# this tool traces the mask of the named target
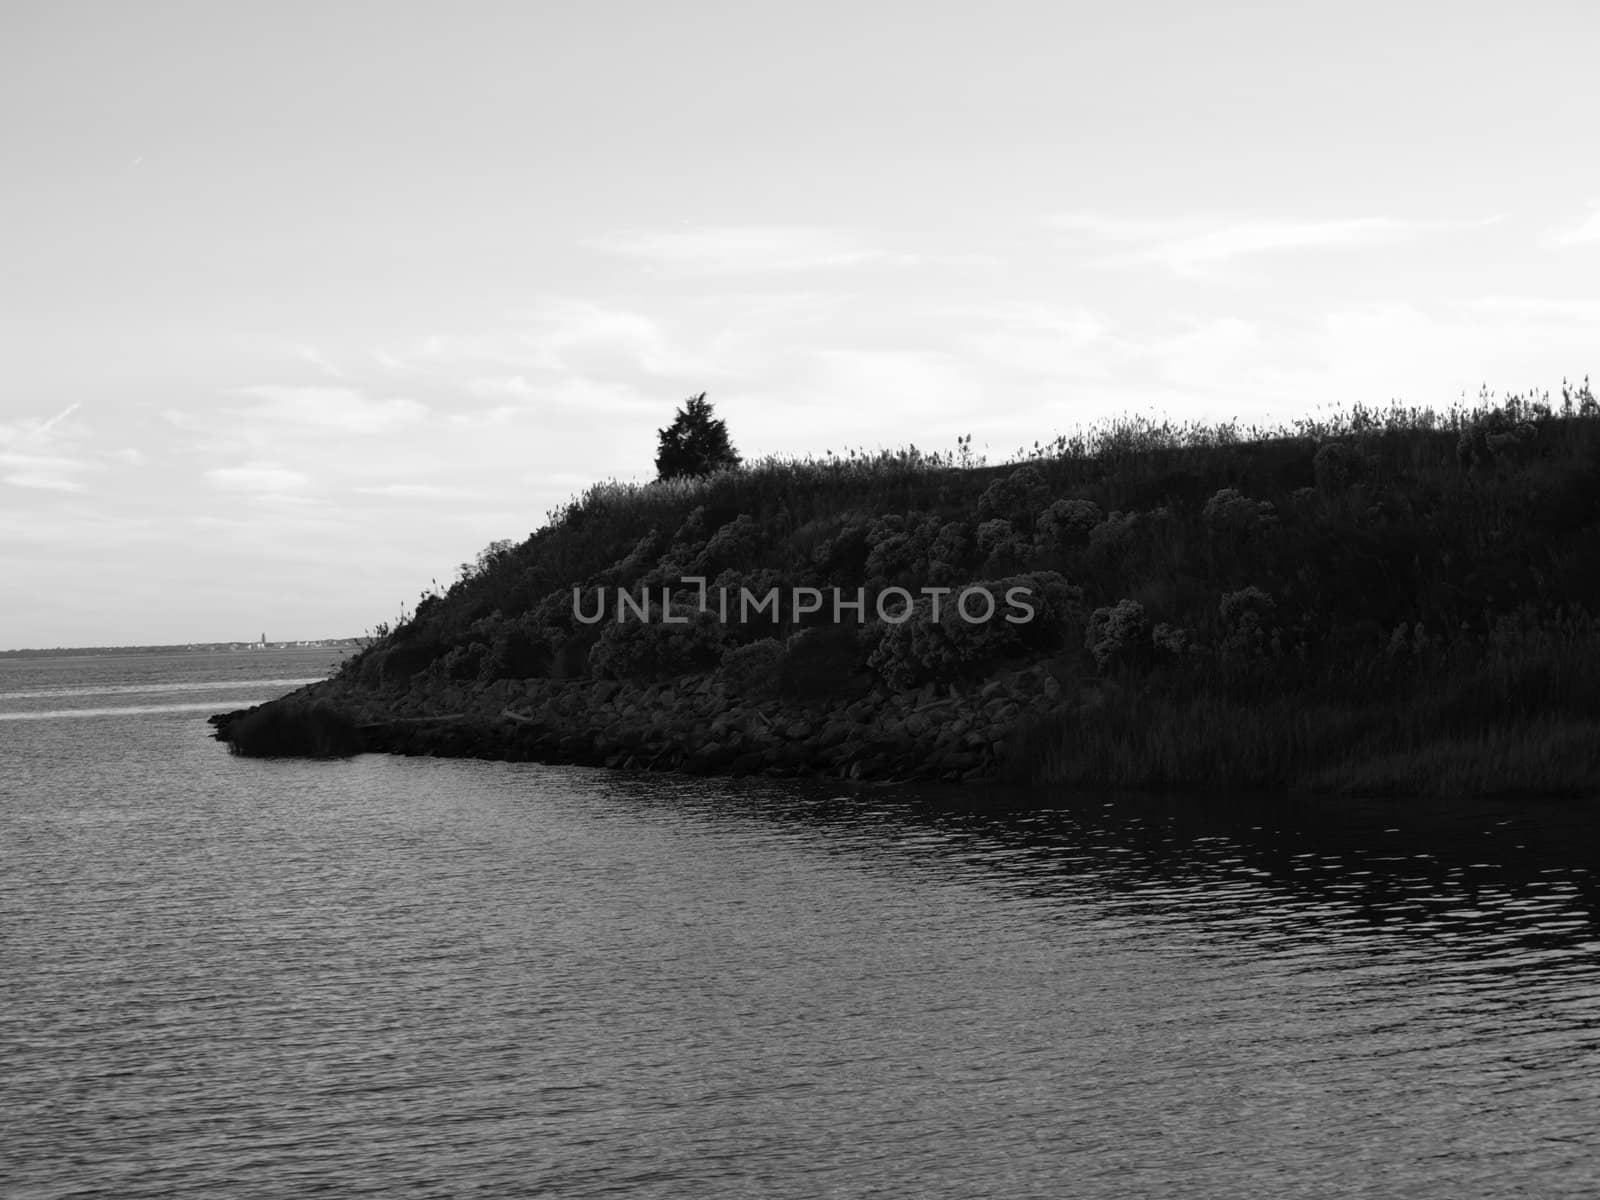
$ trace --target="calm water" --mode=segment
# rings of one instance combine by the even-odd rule
[[[797,1197],[1592,1196],[1600,1192],[1600,818],[1581,807],[1308,806],[1276,801],[1139,800],[685,781],[530,765],[365,757],[337,764],[234,760],[206,736],[205,714],[271,696],[325,670],[330,651],[189,659],[0,662],[0,1187],[4,1197],[507,1196]]]

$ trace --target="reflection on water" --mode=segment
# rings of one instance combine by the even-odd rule
[[[49,720],[64,718],[98,718],[169,713],[181,713],[229,711],[261,703],[274,697],[270,693],[250,699],[219,699],[148,705],[122,705],[114,707],[89,707],[0,712],[0,721]]]
[[[1600,820],[1580,806],[1458,806],[1116,797],[706,782],[510,764],[367,758],[325,764],[230,759],[189,715],[107,717],[87,752],[82,721],[16,722],[1,734],[0,863],[0,1175],[12,1196],[550,1195],[567,1196],[1590,1196],[1600,1191],[1600,938],[1595,873]]]

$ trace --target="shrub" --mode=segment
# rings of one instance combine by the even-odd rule
[[[1095,560],[1102,564],[1112,564],[1119,560],[1132,545],[1139,522],[1138,514],[1113,511],[1091,529],[1089,536],[1089,549]]]
[[[1422,657],[1437,644],[1435,639],[1429,636],[1423,623],[1418,621],[1414,627],[1408,622],[1401,622],[1392,632],[1386,650],[1388,657],[1393,660],[1414,660]]]
[[[978,516],[980,520],[999,518],[1031,530],[1036,515],[1048,500],[1048,488],[1038,470],[1031,466],[1022,466],[1003,479],[998,480],[982,493],[978,502]]]
[[[1271,502],[1251,500],[1232,487],[1218,491],[1208,500],[1202,512],[1202,517],[1208,529],[1217,534],[1249,535],[1275,525],[1277,521],[1275,506]]]
[[[381,657],[379,670],[381,685],[385,687],[403,687],[419,672],[427,670],[442,651],[442,647],[433,639],[390,645]]]
[[[1151,631],[1151,645],[1158,655],[1173,658],[1180,658],[1196,648],[1190,631],[1181,627],[1163,622],[1155,625]]]
[[[761,636],[782,628],[789,616],[783,605],[789,601],[788,580],[778,571],[770,567],[752,572],[724,571],[708,584],[707,610],[716,613],[720,623],[725,615],[724,638],[747,641],[753,636]],[[774,588],[780,593],[776,613],[770,605],[757,612],[756,607]],[[747,611],[741,602],[744,589],[754,598]],[[721,596],[726,596],[726,613],[721,612]]]
[[[916,539],[908,532],[891,532],[874,542],[865,562],[865,569],[868,581],[878,587],[894,585],[915,572],[922,561]]]
[[[1038,572],[970,585],[973,589],[987,592],[994,609],[988,620],[970,621],[964,618],[958,603],[964,588],[938,599],[938,621],[933,620],[934,598],[925,596],[916,601],[909,618],[899,623],[875,622],[870,633],[877,640],[868,663],[890,687],[902,690],[927,682],[946,682],[977,673],[997,661],[1025,650],[1050,650],[1060,645],[1064,628],[1081,610],[1082,592],[1054,572]],[[1006,594],[1017,587],[1026,588],[1033,617],[1025,619],[1011,607]],[[989,605],[969,595],[966,610],[975,616],[984,613]],[[1020,617],[1016,622],[1006,620],[1007,614]]]
[[[1143,605],[1131,599],[1122,599],[1114,605],[1096,608],[1090,615],[1084,643],[1099,670],[1104,673],[1119,663],[1141,661],[1150,645],[1150,627]]]
[[[479,667],[478,679],[488,682],[503,679],[523,679],[543,677],[550,673],[553,657],[550,645],[543,639],[535,636],[525,624],[516,623],[496,633]]]
[[[648,680],[705,669],[718,664],[723,651],[722,630],[716,613],[695,611],[696,593],[686,590],[673,596],[672,610],[676,616],[688,616],[685,622],[666,622],[654,601],[647,597],[648,620],[613,621],[605,625],[588,655],[589,672],[600,678]]]
[[[848,691],[847,684],[862,666],[863,647],[855,629],[847,626],[824,625],[798,631],[787,640],[777,674],[777,687],[785,695],[804,700],[834,698]]]
[[[1086,499],[1067,499],[1055,501],[1038,516],[1036,537],[1041,549],[1056,550],[1078,547],[1088,543],[1091,531],[1103,520],[1103,513],[1098,505]]]
[[[720,667],[723,677],[735,693],[749,697],[767,696],[776,690],[780,667],[785,656],[785,642],[768,637],[740,646],[728,647],[723,653]]]
[[[640,581],[651,571],[668,547],[668,541],[657,528],[653,527],[637,540],[627,554],[601,575],[605,581],[628,586]]]
[[[1281,633],[1272,625],[1277,603],[1270,594],[1253,585],[1223,595],[1218,609],[1224,633],[1221,649],[1224,657],[1238,661],[1279,656],[1282,651]]]
[[[760,553],[763,534],[759,525],[750,515],[741,514],[720,528],[709,538],[704,549],[691,565],[690,574],[707,577],[724,568],[751,565]]]
[[[1313,456],[1313,472],[1317,489],[1329,496],[1340,494],[1357,484],[1365,482],[1371,474],[1375,461],[1372,455],[1348,441],[1331,441],[1322,445]]]
[[[456,681],[477,679],[480,665],[489,652],[489,647],[481,641],[474,641],[467,645],[459,645],[453,648],[440,660],[433,664],[445,678]]]
[[[303,707],[277,702],[254,708],[235,718],[225,730],[231,753],[249,757],[298,757],[321,758],[346,757],[360,753],[364,748],[364,734],[349,716],[323,703]]]
[[[1458,438],[1456,452],[1459,465],[1467,469],[1491,467],[1508,452],[1523,444],[1534,441],[1538,431],[1533,424],[1518,420],[1519,410],[1509,403],[1507,409],[1492,409],[1478,414],[1461,432]]]
[[[977,539],[965,521],[949,521],[940,526],[930,545],[928,553],[928,578],[933,585],[949,584],[959,579],[970,577],[968,573],[976,564]]]
[[[824,539],[812,552],[811,562],[829,578],[836,580],[851,580],[863,578],[873,545],[872,526],[865,518],[856,517],[846,521],[832,537]]]

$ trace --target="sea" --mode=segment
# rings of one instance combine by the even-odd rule
[[[1281,796],[1124,795],[707,779],[525,764],[370,755],[324,762],[235,758],[210,737],[205,716],[274,697],[329,672],[335,650],[0,660],[0,1195],[10,1200],[80,1197],[1160,1197],[1596,1197],[1600,1184],[1600,804],[1307,800]]]

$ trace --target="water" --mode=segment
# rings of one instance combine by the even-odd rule
[[[0,1193],[8,1198],[339,1195],[632,1197],[1593,1196],[1600,1188],[1600,947],[1596,812],[1582,806],[1307,805],[1274,798],[1215,802],[688,781],[570,768],[368,756],[337,764],[235,760],[205,736],[204,712],[263,698],[327,666],[268,653],[200,661],[0,663]]]

